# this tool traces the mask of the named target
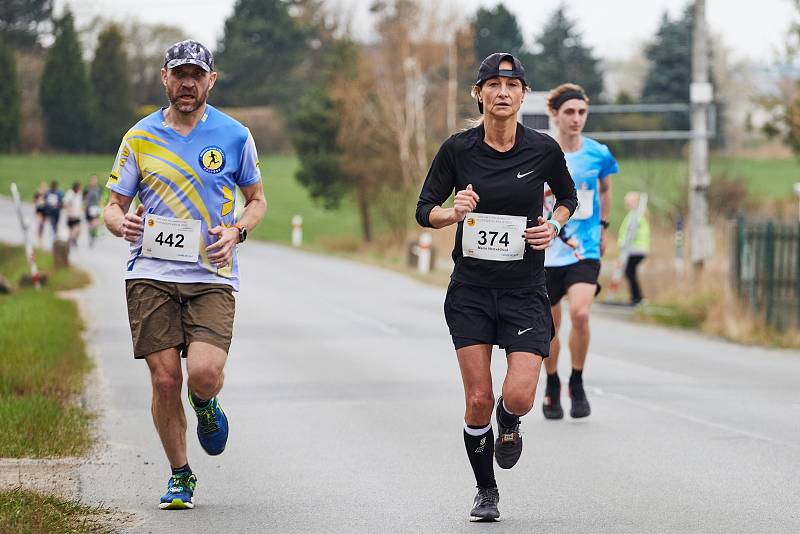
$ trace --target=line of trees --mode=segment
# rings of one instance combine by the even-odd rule
[[[324,207],[334,207],[344,200],[355,202],[361,215],[364,239],[370,240],[375,230],[373,221],[402,235],[405,230],[407,206],[426,170],[434,150],[451,131],[454,116],[458,125],[477,114],[469,93],[479,61],[493,51],[509,51],[523,59],[535,90],[546,90],[568,81],[580,82],[594,102],[687,102],[690,83],[691,5],[674,20],[664,15],[660,28],[645,52],[650,65],[641,90],[611,95],[604,90],[603,66],[563,6],[555,10],[527,47],[519,21],[501,3],[492,8],[481,8],[462,26],[452,24],[459,16],[435,11],[441,6],[416,0],[377,0],[371,5],[377,31],[371,43],[357,42],[324,0],[237,0],[215,51],[220,78],[211,96],[212,104],[231,107],[268,106],[280,117],[300,162],[296,177]],[[115,26],[99,20],[78,32],[69,11],[53,22],[51,3],[45,0],[9,0],[9,5],[37,3],[41,8],[32,16],[3,12],[7,2],[0,6],[0,77],[11,82],[0,85],[0,105],[10,112],[0,115],[0,151],[14,145],[15,120],[14,75],[14,47],[31,46],[41,32],[51,32],[55,38],[46,53],[39,97],[49,146],[69,150],[114,150],[124,129],[143,111],[136,106],[164,101],[159,72],[164,47],[185,37],[180,29],[169,26]],[[619,118],[623,128],[684,128],[674,117],[641,116]],[[81,48],[79,34],[85,42],[97,43],[92,54]],[[447,89],[455,78],[457,90],[453,95]],[[94,57],[87,67],[82,58],[87,56]]]
[[[148,25],[133,21],[122,26],[97,17],[82,28],[76,28],[73,16],[67,9],[60,18],[53,15],[52,0],[7,0],[0,5],[0,104],[4,112],[0,117],[0,151],[50,148],[59,150],[108,152],[116,150],[121,136],[136,118],[165,100],[159,72],[164,51],[169,44],[185,38],[182,29],[167,25]],[[45,49],[41,43],[48,41],[53,43]]]
[[[58,149],[77,151],[93,150],[101,152],[110,152],[118,148],[120,136],[130,125],[135,115],[130,95],[130,83],[128,75],[127,57],[123,45],[123,37],[119,27],[111,24],[100,33],[92,62],[88,73],[82,58],[82,51],[72,14],[68,11],[55,22],[55,41],[48,50],[40,90],[40,99],[48,145]]]

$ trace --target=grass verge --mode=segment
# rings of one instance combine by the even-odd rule
[[[89,424],[92,415],[74,401],[82,391],[85,378],[91,367],[81,336],[82,325],[76,305],[70,301],[59,298],[55,291],[77,288],[85,284],[89,278],[83,273],[72,270],[51,271],[52,257],[43,253],[38,259],[44,271],[52,273],[44,290],[20,289],[8,295],[0,295],[0,355],[0,457],[37,458],[82,455],[92,445]],[[25,257],[21,248],[0,244],[0,272],[12,282],[25,270]]]
[[[57,533],[61,534],[96,533],[108,533],[113,532],[106,517],[113,512],[100,507],[87,507],[75,501],[56,496],[42,494],[20,488],[0,492],[0,534],[23,533]]]
[[[736,296],[729,283],[729,272],[728,229],[721,225],[717,230],[716,242],[718,246],[715,256],[705,264],[702,273],[693,273],[688,264],[680,274],[675,268],[673,234],[662,230],[653,232],[651,252],[641,265],[639,276],[648,304],[635,310],[634,317],[642,321],[666,326],[691,329],[739,343],[784,348],[800,348],[800,332],[790,329],[782,333],[766,325],[763,319],[750,311],[750,307]],[[610,268],[604,268],[600,281],[604,288],[610,288],[610,276],[614,262],[609,259],[618,256],[616,243],[611,241],[604,263]],[[616,295],[611,295],[605,289],[599,300],[622,301],[628,298],[627,282],[623,279],[620,290]]]

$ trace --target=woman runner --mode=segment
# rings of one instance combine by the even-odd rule
[[[577,207],[576,192],[562,152],[554,139],[518,124],[518,113],[528,87],[522,63],[509,53],[494,53],[482,61],[472,93],[483,116],[480,125],[449,137],[442,145],[429,170],[417,203],[416,218],[421,226],[438,228],[458,224],[452,256],[455,264],[444,305],[445,315],[456,351],[465,391],[464,444],[479,488],[470,515],[470,521],[497,521],[500,516],[497,506],[499,495],[494,475],[493,455],[501,468],[508,469],[515,465],[522,452],[519,417],[531,411],[542,359],[548,355],[553,328],[543,266],[544,251]],[[495,442],[491,422],[494,400],[490,364],[493,345],[506,349],[508,369],[496,409],[498,436]],[[548,182],[557,199],[552,218],[546,221],[542,216],[544,182]],[[441,207],[455,189],[456,193],[453,208]]]

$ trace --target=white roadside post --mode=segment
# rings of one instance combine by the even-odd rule
[[[794,191],[796,195],[798,198],[798,203],[799,201],[798,207],[799,211],[798,212],[798,221],[800,221],[800,182],[796,182],[795,184],[794,182]]]
[[[418,262],[418,271],[422,274],[426,274],[430,272],[431,268],[431,257],[432,235],[428,232],[423,232],[419,238],[417,250]]]
[[[30,223],[24,215],[20,195],[16,183],[11,183],[11,189],[12,197],[16,208],[23,234],[27,263],[28,261],[32,281],[37,289],[41,288],[40,276],[35,262],[34,253],[32,242],[30,235]]]
[[[299,215],[295,215],[292,219],[292,247],[300,247],[302,244],[302,217]]]

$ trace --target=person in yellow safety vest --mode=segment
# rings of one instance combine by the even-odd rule
[[[618,235],[618,243],[621,251],[625,253],[626,244],[628,254],[625,269],[625,275],[630,288],[632,305],[637,305],[644,299],[637,275],[637,268],[650,251],[650,228],[645,213],[638,214],[638,209],[640,196],[639,192],[631,191],[624,196],[624,204],[628,211],[622,221]]]

